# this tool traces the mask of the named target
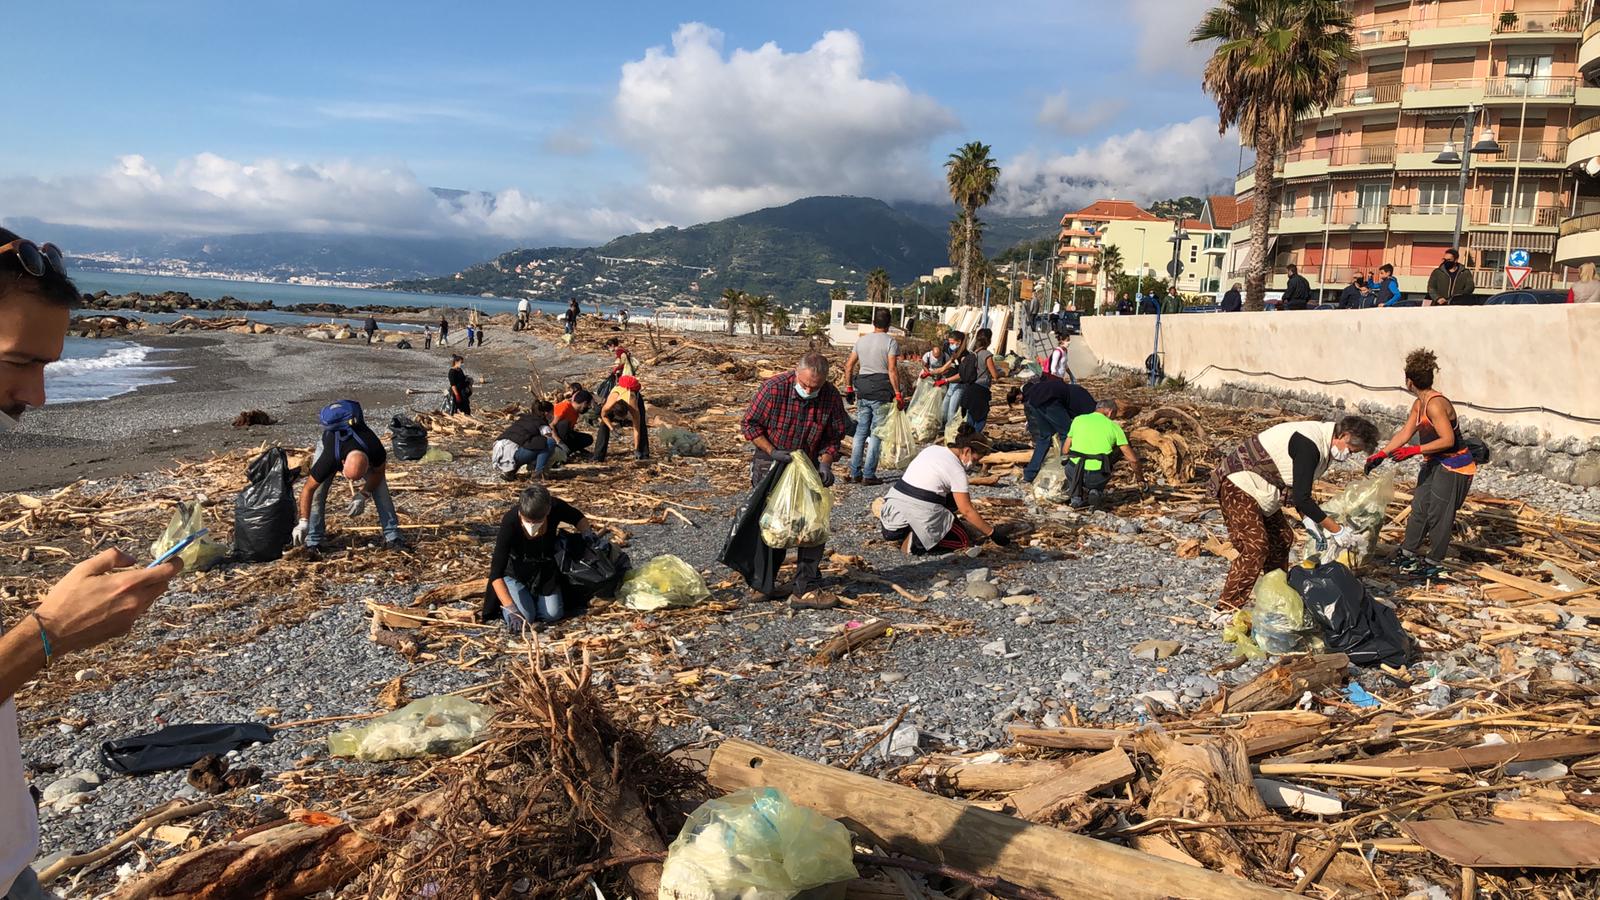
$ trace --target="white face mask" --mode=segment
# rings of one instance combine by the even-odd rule
[[[808,400],[817,397],[818,391],[814,390],[808,390],[797,382],[795,385],[795,393],[802,399]]]
[[[543,522],[535,523],[531,523],[526,520],[519,517],[519,521],[526,535],[531,538],[535,536],[543,526]]]
[[[1339,462],[1344,462],[1350,458],[1351,452],[1349,448],[1336,445],[1332,445],[1330,449],[1330,455],[1333,460]]]

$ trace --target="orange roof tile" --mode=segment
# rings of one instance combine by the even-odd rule
[[[1208,198],[1208,202],[1211,212],[1211,217],[1215,227],[1231,229],[1248,217],[1247,209],[1250,201],[1238,201],[1236,197],[1225,195],[1215,195]]]
[[[1207,225],[1200,219],[1185,219],[1182,226],[1189,231],[1212,231],[1211,226]]]
[[[1163,221],[1158,217],[1139,207],[1131,201],[1113,200],[1098,200],[1084,208],[1066,215],[1062,219],[1063,225],[1076,218],[1084,218],[1114,220]]]

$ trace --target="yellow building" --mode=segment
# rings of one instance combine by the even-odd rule
[[[1124,273],[1137,274],[1142,270],[1154,278],[1166,279],[1168,266],[1173,257],[1174,220],[1163,219],[1125,200],[1098,200],[1086,207],[1063,215],[1057,245],[1056,267],[1066,276],[1066,282],[1074,288],[1099,288],[1103,279],[1096,276],[1096,265],[1106,247],[1115,246],[1121,253]],[[1191,294],[1214,290],[1211,286],[1219,276],[1217,256],[1205,252],[1212,228],[1200,219],[1186,219],[1182,225],[1188,236],[1180,245],[1178,258],[1184,268],[1175,283],[1180,293]]]

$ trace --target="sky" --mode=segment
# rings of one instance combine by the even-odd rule
[[[232,0],[55,0],[48,14],[19,23],[39,30],[9,43],[0,71],[16,87],[0,140],[0,219],[27,216],[61,223],[197,234],[265,231],[488,236],[524,242],[595,242],[638,230],[716,219],[821,193],[944,202],[942,160],[965,141],[986,142],[1002,170],[996,213],[1057,216],[1100,197],[1150,200],[1229,187],[1240,156],[1235,136],[1218,136],[1215,107],[1199,86],[1205,51],[1187,42],[1204,0],[1015,0],[1009,4],[811,0],[801,3],[525,2],[245,3]],[[472,192],[442,200],[431,187]]]

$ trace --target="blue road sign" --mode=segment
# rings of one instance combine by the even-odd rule
[[[1530,267],[1530,255],[1528,251],[1524,249],[1515,249],[1509,254],[1508,265],[1514,267]]]

